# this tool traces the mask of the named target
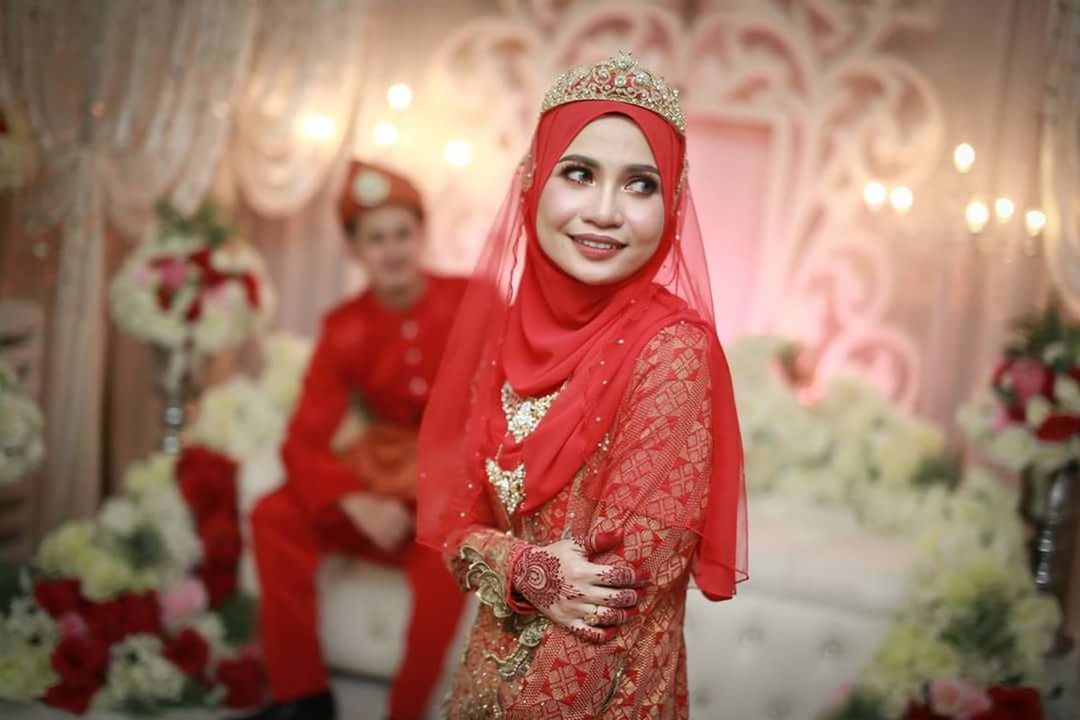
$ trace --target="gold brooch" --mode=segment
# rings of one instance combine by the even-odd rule
[[[621,52],[591,67],[578,66],[560,75],[544,97],[541,113],[560,105],[581,100],[610,100],[636,105],[657,113],[664,118],[681,133],[685,135],[686,123],[678,98],[678,90],[670,85],[661,77],[640,66],[629,53]]]

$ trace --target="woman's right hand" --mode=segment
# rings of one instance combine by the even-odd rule
[[[627,565],[593,564],[588,557],[613,549],[623,541],[620,533],[600,533],[590,542],[573,539],[562,540],[546,546],[530,546],[519,555],[512,570],[512,587],[539,611],[552,620],[566,626],[574,633],[591,641],[602,642],[613,636],[616,627],[638,614],[635,608],[640,598],[638,589],[648,582],[648,575]]]

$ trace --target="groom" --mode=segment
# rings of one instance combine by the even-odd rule
[[[254,551],[261,586],[260,629],[274,703],[251,720],[330,720],[337,715],[318,638],[316,569],[327,553],[349,554],[404,569],[413,599],[403,660],[390,691],[388,713],[391,720],[414,720],[423,716],[465,601],[438,554],[413,542],[416,432],[466,281],[460,278],[441,277],[422,272],[420,258],[424,245],[424,211],[418,191],[406,178],[382,168],[356,162],[350,166],[338,210],[348,238],[348,252],[362,264],[371,280],[367,291],[327,313],[282,450],[288,482],[257,505],[251,516]]]

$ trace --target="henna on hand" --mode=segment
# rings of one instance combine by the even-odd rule
[[[607,607],[602,607],[596,612],[596,617],[599,625],[610,626],[621,625],[640,613],[635,609],[626,609]]]
[[[648,571],[644,569],[637,569],[626,566],[607,566],[605,570],[598,574],[598,584],[608,587],[617,588],[645,586],[650,579]]]
[[[630,589],[622,589],[614,592],[610,595],[605,603],[606,606],[612,608],[627,608],[635,606],[639,599],[638,593],[634,590]]]
[[[571,599],[583,597],[582,595],[565,582],[560,561],[557,557],[537,547],[528,547],[519,557],[514,567],[512,581],[514,589],[521,593],[537,609],[548,609],[555,605],[560,598]]]
[[[587,641],[597,643],[602,643],[614,637],[616,630],[612,628],[593,627],[572,625],[568,628],[570,633]]]

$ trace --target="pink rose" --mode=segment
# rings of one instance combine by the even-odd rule
[[[1048,399],[1052,399],[1054,376],[1052,371],[1037,361],[1026,358],[1020,358],[1013,363],[1008,374],[1017,400],[1021,407],[1026,407],[1029,400],[1037,395],[1044,395]]]
[[[994,404],[991,416],[991,427],[995,432],[999,432],[1014,421],[1007,410],[1000,402]]]
[[[208,607],[209,598],[206,588],[198,578],[187,578],[171,587],[160,597],[161,615],[163,625],[168,628],[175,627],[186,618],[205,611]]]
[[[953,678],[939,678],[932,681],[929,686],[930,706],[935,713],[959,720],[968,720],[992,707],[993,703],[988,695],[975,685],[964,680]]]
[[[227,305],[229,301],[231,291],[228,284],[224,283],[206,288],[202,293],[202,298],[206,304],[213,306]]]
[[[162,287],[166,290],[173,292],[177,291],[183,285],[187,275],[187,265],[185,259],[179,258],[162,257],[155,260],[152,265],[158,273]]]
[[[67,612],[58,619],[57,624],[62,637],[82,636],[86,633],[88,626],[84,618],[79,614],[75,612]]]
[[[137,285],[142,288],[152,288],[156,283],[157,277],[151,269],[145,266],[141,266],[135,271],[133,279]]]

